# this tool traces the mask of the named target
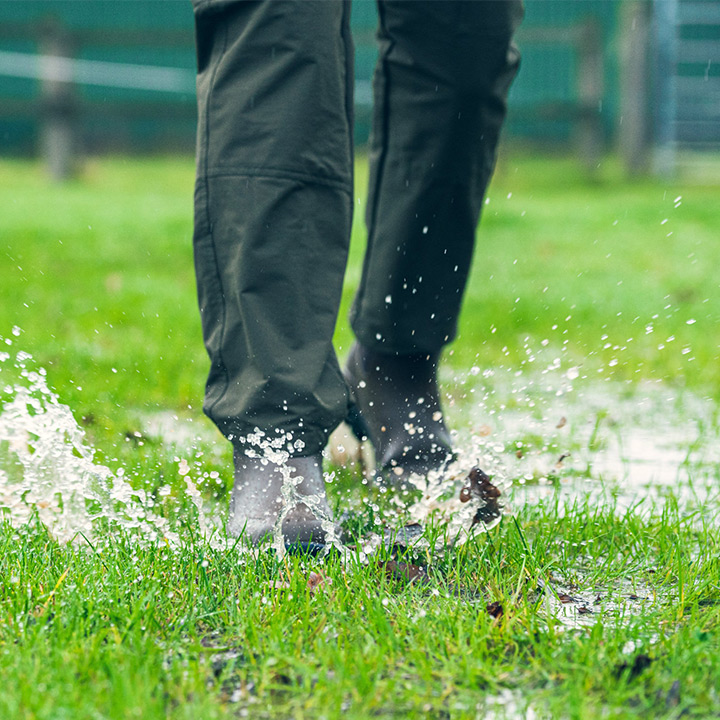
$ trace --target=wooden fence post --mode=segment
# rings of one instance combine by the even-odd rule
[[[677,71],[677,30],[679,5],[677,0],[653,0],[653,41],[654,95],[653,99],[654,111],[654,147],[653,170],[658,176],[672,177],[676,171],[677,160],[676,149],[677,95],[676,89]]]
[[[620,116],[617,128],[620,152],[627,172],[632,176],[648,171],[652,136],[650,108],[651,83],[650,68],[651,46],[650,42],[652,7],[650,0],[623,0],[620,16]]]
[[[578,32],[579,41],[576,45],[578,56],[577,90],[579,105],[579,116],[576,134],[579,150],[588,171],[596,170],[604,149],[604,136],[601,115],[604,86],[604,70],[602,36],[600,25],[596,20],[590,19],[583,23]]]
[[[66,59],[71,57],[73,53],[72,41],[68,32],[56,21],[47,21],[41,28],[39,47],[42,58],[41,103],[41,152],[52,178],[59,181],[71,177],[76,169],[75,163],[77,135],[76,128],[78,110],[72,76]]]

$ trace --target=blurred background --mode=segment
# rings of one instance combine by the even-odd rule
[[[606,152],[616,152],[629,174],[708,174],[720,155],[720,0],[526,0],[526,19],[516,39],[523,55],[523,68],[512,89],[505,141],[572,152],[591,173]],[[0,156],[43,157],[54,177],[71,175],[85,156],[112,152],[133,153],[193,152],[195,127],[193,17],[189,0],[3,0],[0,4]],[[356,47],[356,139],[359,146],[368,140],[372,73],[377,53],[375,42],[376,7],[372,0],[353,0],[353,22]]]

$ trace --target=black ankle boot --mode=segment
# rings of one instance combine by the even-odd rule
[[[442,468],[453,456],[449,434],[445,425],[439,397],[437,378],[438,354],[415,354],[409,355],[383,354],[370,351],[355,343],[351,349],[345,370],[345,376],[354,397],[355,406],[349,414],[348,421],[359,440],[369,439],[374,446],[378,471],[391,480],[401,480],[406,473],[426,474],[430,471]]]

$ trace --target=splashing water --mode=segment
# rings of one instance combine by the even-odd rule
[[[178,533],[163,516],[154,511],[155,501],[147,491],[133,487],[127,480],[123,468],[114,471],[94,459],[95,451],[86,443],[85,433],[70,410],[48,386],[46,370],[34,369],[31,355],[19,350],[13,358],[9,352],[0,353],[0,372],[5,363],[13,366],[17,380],[5,385],[0,403],[0,515],[17,527],[37,518],[57,540],[65,542],[79,538],[98,539],[117,526],[148,542],[164,541],[174,546],[181,542]],[[250,440],[256,451],[278,466],[283,476],[282,496],[283,508],[274,525],[272,546],[281,558],[286,552],[281,529],[285,517],[302,502],[318,517],[326,537],[327,552],[333,547],[346,553],[338,534],[338,527],[330,515],[323,495],[310,496],[297,492],[301,477],[292,474],[286,462],[289,457],[288,438],[258,437]],[[459,489],[471,454],[465,453],[446,473],[409,479],[421,492],[421,497],[407,511],[414,522],[425,523],[431,515],[448,524],[448,537],[460,538],[471,524],[474,507],[460,503],[457,492],[448,494],[448,476]],[[180,460],[179,472],[185,483],[185,495],[196,507],[200,533],[220,546],[227,540],[207,519],[209,512],[197,487],[189,476],[187,464]],[[378,536],[368,539],[367,550],[379,547],[383,539]]]
[[[304,444],[301,440],[293,440],[292,433],[280,433],[274,437],[269,436],[257,428],[256,432],[240,439],[245,446],[243,451],[249,456],[259,458],[276,466],[283,479],[281,491],[282,508],[273,526],[271,546],[281,560],[285,556],[286,550],[282,527],[285,520],[293,509],[302,504],[306,506],[319,521],[325,537],[325,555],[334,547],[342,551],[345,549],[339,539],[337,527],[328,512],[327,503],[324,491],[314,494],[299,493],[299,488],[304,478],[300,475],[292,475],[292,469],[287,463],[291,456],[291,451],[299,452],[303,450]]]
[[[505,498],[510,487],[509,476],[502,458],[482,436],[476,435],[454,440],[455,458],[446,467],[426,474],[400,475],[390,484],[389,499],[397,508],[396,522],[385,528],[383,532],[371,532],[363,540],[359,559],[364,561],[381,547],[387,547],[398,543],[416,549],[431,549],[424,533],[412,530],[431,526],[441,529],[432,551],[436,552],[466,543],[476,532],[484,532],[495,526],[509,509]],[[371,468],[375,466],[372,448],[368,442],[359,444],[348,425],[343,424],[332,435],[328,448],[331,459],[339,466],[354,462],[362,468]],[[499,503],[470,492],[470,478],[478,467],[492,479],[491,488],[501,496]]]
[[[4,388],[5,399],[0,410],[0,510],[13,525],[20,525],[36,516],[58,540],[67,541],[82,535],[96,538],[100,530],[117,525],[151,542],[162,540],[175,544],[180,540],[166,519],[153,512],[154,501],[144,490],[133,488],[125,478],[122,467],[115,472],[94,460],[94,452],[85,441],[85,434],[70,411],[48,387],[45,369],[30,370],[31,356],[19,351],[15,358],[15,368],[19,371],[20,381]],[[299,477],[289,475],[287,438],[270,440],[257,437],[256,450],[280,468],[284,479],[282,491],[283,508],[275,524],[272,545],[281,558],[285,552],[281,528],[289,512],[302,501],[319,518],[327,539],[327,546],[343,550],[334,521],[327,513],[324,497],[300,495],[298,489]],[[460,504],[456,493],[449,498],[447,476],[438,475],[410,479],[421,492],[421,497],[408,511],[414,522],[425,523],[432,514],[448,524],[448,537],[460,537],[463,529],[468,530],[474,509]],[[198,510],[202,534],[208,536],[202,497],[181,463],[180,474],[184,477],[186,494]],[[458,460],[448,474],[461,483],[466,461]],[[366,549],[379,545],[381,538],[369,539]],[[10,353],[3,353],[0,359],[5,364],[10,358]]]
[[[45,369],[31,370],[28,366],[33,358],[20,350],[15,357],[15,368],[21,377],[18,381],[3,388],[3,398],[0,402],[0,516],[17,526],[37,517],[59,541],[70,541],[83,535],[88,538],[96,537],[100,528],[123,527],[152,542],[164,540],[175,544],[179,539],[165,518],[152,512],[154,501],[145,491],[133,488],[124,478],[122,469],[114,473],[107,467],[94,461],[94,451],[85,443],[84,432],[77,423],[69,407],[61,403],[56,395],[48,388]],[[188,494],[198,507],[200,500],[197,490],[188,479]],[[12,356],[4,351],[0,356],[0,369]]]

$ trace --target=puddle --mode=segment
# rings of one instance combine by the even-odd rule
[[[632,617],[639,617],[661,604],[666,605],[672,600],[671,593],[665,592],[661,598],[649,585],[623,578],[615,580],[610,584],[592,584],[582,587],[565,583],[560,580],[553,578],[542,590],[541,612],[567,630],[593,626],[600,617],[605,625],[611,622],[622,624],[626,622]]]
[[[718,411],[715,404],[686,392],[678,393],[661,384],[591,383],[572,370],[557,369],[534,375],[497,371],[444,379],[443,388],[450,388],[449,424],[457,429],[458,458],[446,474],[416,483],[422,497],[403,509],[402,517],[422,524],[431,516],[446,523],[446,537],[462,543],[472,526],[478,507],[460,501],[472,467],[482,467],[507,496],[511,508],[561,498],[560,511],[574,501],[590,496],[601,502],[612,500],[616,508],[658,509],[669,492],[688,505],[708,504],[718,508],[717,470],[720,459]],[[17,526],[37,517],[60,542],[84,536],[94,538],[116,525],[133,531],[142,541],[180,545],[182,533],[154,510],[156,499],[129,483],[122,468],[114,470],[95,461],[94,454],[72,412],[49,388],[46,375],[24,352],[0,352],[0,515]],[[674,600],[671,592],[656,597],[652,588],[632,579],[615,579],[609,586],[580,581],[580,587],[551,577],[539,596],[538,612],[561,631],[581,630],[598,622],[623,624]],[[147,416],[141,432],[160,441],[174,459],[187,496],[198,511],[198,531],[216,547],[227,547],[227,541],[208,517],[223,518],[197,488],[204,479],[222,482],[217,472],[206,471],[201,455],[218,445],[218,436],[201,423],[167,412]],[[528,702],[522,690],[503,689],[484,698],[475,710],[485,718],[542,718],[542,709]],[[358,449],[341,429],[335,439],[334,462],[346,462],[358,457]],[[349,556],[367,560],[389,541],[380,532],[367,536],[361,551],[349,550]],[[427,540],[399,527],[389,540],[407,535],[405,545],[421,549]],[[220,669],[240,656],[232,648],[212,656]],[[299,500],[291,478],[285,477],[284,494],[288,507]],[[232,688],[231,703],[247,699],[250,688]],[[285,550],[276,532],[274,547],[281,557]],[[278,445],[275,460],[281,464],[286,454]],[[3,367],[11,368],[12,382],[2,376]],[[410,582],[414,565],[403,569]],[[366,455],[361,462],[372,468],[372,458]]]
[[[155,439],[167,447],[172,447],[181,452],[188,453],[199,447],[210,447],[214,444],[219,445],[220,437],[219,433],[205,423],[198,422],[193,417],[181,415],[168,409],[144,414],[141,418],[141,435]]]
[[[522,691],[514,689],[504,688],[495,694],[486,696],[483,701],[476,706],[477,717],[482,717],[486,720],[537,720],[546,715],[540,714],[532,703],[528,703]]]
[[[460,502],[471,468],[482,467],[502,491],[512,509],[561,497],[560,512],[573,500],[590,497],[599,502],[611,502],[619,509],[657,509],[670,493],[687,506],[718,505],[717,470],[720,460],[718,409],[712,402],[658,383],[634,384],[589,381],[576,367],[564,368],[555,360],[540,372],[472,369],[468,374],[442,377],[443,389],[449,389],[447,407],[450,427],[456,427],[457,459],[444,475],[415,482],[421,498],[402,508],[403,521],[424,524],[431,518],[446,525],[445,539],[463,542],[470,532],[484,529],[476,520],[477,504]],[[154,509],[156,499],[130,484],[122,468],[114,470],[97,463],[73,414],[48,387],[45,370],[35,368],[31,357],[4,341],[8,350],[0,355],[0,374],[5,366],[17,380],[0,387],[0,512],[13,523],[24,523],[36,515],[58,539],[67,540],[82,532],[90,536],[100,524],[117,523],[152,541],[177,542],[177,531]],[[209,425],[168,411],[145,416],[142,433],[157,439],[174,458],[187,495],[197,510],[199,531],[221,544],[225,508],[220,511],[197,490],[207,480],[220,484],[229,479],[203,468],[202,452],[217,453],[223,442]],[[335,435],[330,452],[333,463],[344,463],[359,456],[348,433]],[[283,492],[289,507],[301,500],[290,477],[286,477]],[[369,536],[363,552],[371,554],[386,541],[381,534]],[[273,450],[280,465],[286,455],[282,440]],[[275,546],[279,554],[284,553],[277,524]],[[361,461],[366,469],[373,466],[367,452]],[[484,518],[489,526],[498,519]],[[322,518],[330,530],[330,518]]]
[[[578,376],[577,368],[555,369],[538,374],[492,371],[479,378],[453,378],[451,407],[463,420],[453,418],[455,427],[469,426],[471,435],[484,437],[486,447],[496,454],[514,487],[510,494],[513,505],[541,502],[560,493],[564,505],[588,496],[601,502],[611,502],[619,509],[648,510],[662,505],[668,494],[673,494],[684,507],[719,504],[717,474],[720,463],[720,427],[717,404],[686,391],[675,391],[661,383],[594,382]],[[467,431],[458,431],[459,445],[467,443]]]

